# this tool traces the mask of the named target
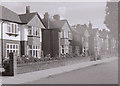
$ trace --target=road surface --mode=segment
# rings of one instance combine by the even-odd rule
[[[85,68],[72,71],[65,73],[52,76],[50,76],[46,78],[41,79],[34,81],[26,83],[27,84],[117,84],[118,82],[118,61],[116,60],[113,61],[108,63],[99,64],[99,65],[92,66]]]

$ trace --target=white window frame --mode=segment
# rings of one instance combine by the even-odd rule
[[[18,34],[19,33],[19,29],[18,24],[11,23],[7,23],[7,33]]]
[[[6,57],[8,56],[7,53],[8,50],[10,54],[10,52],[12,49],[12,53],[14,50],[15,52],[18,51],[17,54],[18,55],[19,55],[19,44],[6,43]],[[15,49],[13,49],[13,47],[15,44]],[[10,47],[12,44],[12,48],[10,49]],[[7,45],[9,45],[9,49],[7,46]],[[16,49],[16,45],[18,48],[18,49]]]
[[[28,50],[29,52],[32,51],[32,54],[31,55],[32,55],[32,57],[39,58],[40,57],[40,51],[41,51],[40,46],[37,45],[31,45],[32,46],[32,49],[29,48]],[[33,55],[33,52],[35,51],[35,55]],[[37,56],[36,56],[36,51],[37,51]],[[35,46],[35,48],[33,48],[33,46]],[[39,54],[38,54],[39,51]],[[38,47],[36,48],[36,47]]]

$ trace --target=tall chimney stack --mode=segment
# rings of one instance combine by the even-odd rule
[[[26,13],[30,13],[30,6],[26,6]]]

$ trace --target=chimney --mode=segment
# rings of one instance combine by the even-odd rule
[[[55,15],[52,17],[56,20],[60,20],[60,16],[59,15]]]
[[[49,15],[47,11],[44,15],[44,19],[48,19],[49,17]]]
[[[30,13],[30,6],[26,6],[26,13]]]

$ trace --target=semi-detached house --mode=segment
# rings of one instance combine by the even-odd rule
[[[22,20],[21,31],[21,55],[30,55],[28,56],[33,57],[37,58],[35,57],[41,58],[41,50],[42,38],[41,29],[44,29],[45,28],[39,15],[37,12],[30,13],[30,8],[28,5],[26,8],[26,12],[25,14],[21,14],[19,15],[21,22]]]
[[[3,59],[8,56],[10,52],[14,52],[17,53],[18,56],[20,53],[20,38],[21,40],[20,35],[21,35],[20,32],[20,25],[21,21],[18,15],[14,12],[2,6],[0,6],[2,16],[0,16],[0,65],[2,61],[2,59]]]

